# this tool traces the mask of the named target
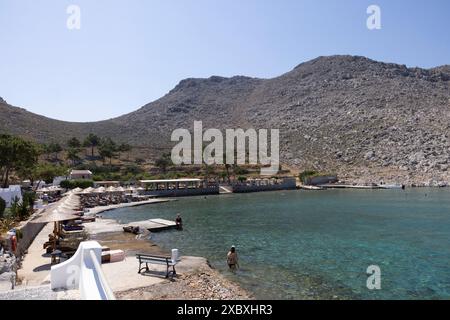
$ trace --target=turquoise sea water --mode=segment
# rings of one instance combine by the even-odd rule
[[[238,282],[260,299],[305,299],[327,298],[380,299],[450,299],[450,189],[410,189],[405,191],[399,190],[354,190],[292,191],[181,198],[174,202],[115,210],[104,215],[125,222],[157,218],[174,219],[177,212],[182,214],[185,227],[184,231],[170,231],[152,234],[151,240],[167,249],[178,248],[183,255],[194,255],[207,257],[212,265],[231,279]],[[367,277],[366,270],[369,265],[378,265],[381,269],[381,290],[369,290],[366,285]],[[226,253],[231,245],[236,245],[239,254],[241,268],[235,276],[226,269]]]

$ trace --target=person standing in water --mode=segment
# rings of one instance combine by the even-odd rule
[[[230,250],[227,255],[227,263],[230,269],[230,270],[234,271],[239,267],[238,258],[238,257],[235,246],[232,246]]]
[[[175,220],[177,229],[180,230],[182,230],[183,229],[182,224],[182,219],[180,214],[177,214],[177,216]]]

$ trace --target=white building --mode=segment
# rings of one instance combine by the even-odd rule
[[[91,180],[92,178],[92,172],[89,170],[71,170],[69,177],[71,180],[75,180],[82,179]]]
[[[7,207],[10,207],[15,198],[18,198],[20,202],[21,200],[22,202],[22,197],[21,186],[19,185],[12,185],[8,187],[10,188],[0,188],[0,197],[4,199]]]
[[[52,184],[54,186],[60,186],[61,182],[66,180],[69,178],[66,176],[56,176],[58,177],[54,177]]]

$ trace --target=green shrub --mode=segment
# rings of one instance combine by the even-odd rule
[[[127,165],[124,169],[124,174],[131,174],[136,175],[142,173],[143,173],[144,170],[140,167],[136,165],[132,164],[131,165]]]
[[[60,185],[62,188],[69,189],[81,188],[84,189],[89,187],[93,187],[94,183],[92,180],[63,180]]]
[[[17,197],[13,200],[11,207],[11,211],[12,215],[15,219],[21,220],[25,220],[30,215],[30,211],[31,211],[28,203],[27,203],[24,198],[21,202]]]
[[[0,219],[3,218],[5,212],[6,206],[6,201],[2,198],[0,196]]]
[[[236,175],[245,175],[249,173],[249,171],[247,169],[237,166],[233,170]]]
[[[306,170],[302,172],[299,175],[300,180],[304,183],[308,183],[307,182],[309,178],[317,175],[319,173],[316,171],[310,170]]]
[[[33,192],[24,192],[23,197],[23,201],[28,208],[29,208],[31,212],[30,212],[31,214],[34,207],[34,203],[36,199],[36,194]]]
[[[63,180],[62,182],[61,180],[60,187],[63,188],[68,189],[72,189],[72,184],[70,180]]]

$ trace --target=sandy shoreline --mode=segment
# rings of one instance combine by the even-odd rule
[[[228,299],[253,299],[252,295],[240,287],[235,283],[228,280],[216,270],[211,267],[207,259],[200,257],[182,256],[176,267],[177,275],[172,279],[165,279],[165,267],[160,265],[150,265],[150,273],[138,274],[138,262],[135,257],[135,253],[143,253],[170,256],[170,253],[148,240],[148,230],[138,236],[123,231],[123,225],[112,219],[105,219],[98,217],[95,222],[85,223],[85,229],[88,235],[89,239],[97,241],[102,245],[108,247],[112,250],[119,249],[125,252],[125,260],[120,262],[102,264],[102,268],[109,284],[117,299],[184,299],[188,300],[205,299],[223,300]],[[24,289],[39,286],[48,286],[50,282],[50,256],[45,254],[42,246],[48,239],[54,224],[49,223],[42,230],[33,241],[23,260],[22,265],[18,272],[21,283],[18,288]],[[167,199],[153,199],[146,201],[92,208],[87,214],[92,216],[115,209],[172,201]],[[55,299],[79,299],[79,295],[71,291],[70,294],[58,293]],[[140,221],[132,224],[139,225]]]
[[[161,203],[172,201],[176,201],[176,199],[171,199],[162,198],[158,199],[151,199],[143,201],[126,203],[114,204],[116,205],[101,206],[90,208],[88,212],[87,211],[87,215],[97,215],[101,213],[117,209],[131,207],[141,206],[150,204]]]
[[[123,232],[123,225],[112,219],[99,218],[96,222],[86,224],[86,229],[89,234],[90,239],[97,241],[102,245],[107,246],[112,250],[119,249],[124,251],[126,256],[125,261],[108,264],[102,264],[105,274],[117,298],[128,300],[132,299],[143,300],[177,299],[196,300],[210,299],[208,300],[253,299],[252,295],[237,284],[227,279],[216,270],[210,266],[209,262],[203,257],[182,256],[180,263],[176,266],[177,276],[172,279],[164,279],[164,267],[152,265],[150,275],[141,275],[137,274],[138,263],[135,257],[135,253],[142,253],[171,256],[169,252],[148,240],[148,232],[138,236]],[[139,225],[140,222],[133,222],[129,225]]]

